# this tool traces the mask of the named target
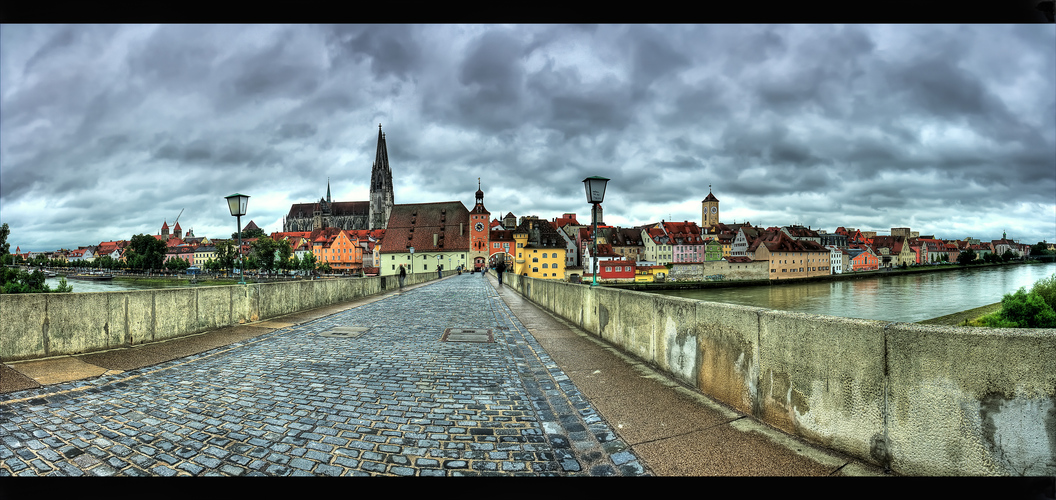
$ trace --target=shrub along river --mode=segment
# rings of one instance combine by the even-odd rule
[[[922,273],[898,274],[853,280],[690,290],[666,290],[651,292],[706,301],[738,304],[765,308],[853,318],[907,322],[916,322],[947,315],[1000,302],[1003,296],[1025,286],[1028,292],[1035,282],[1056,273],[1056,263],[1046,263],[972,268]]]

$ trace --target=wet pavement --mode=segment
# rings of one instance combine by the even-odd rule
[[[57,383],[32,371],[50,363],[23,364],[21,371],[47,385],[0,395],[0,475],[40,476],[325,475],[453,476],[484,475],[629,476],[653,474],[589,402],[500,297],[493,283],[474,274],[446,278],[299,324],[271,321],[272,330],[259,325],[252,336],[184,357],[127,370],[107,368],[106,353],[63,360],[98,368],[85,380]]]

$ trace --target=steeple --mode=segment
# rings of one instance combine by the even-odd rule
[[[328,205],[329,204],[331,203],[331,194],[329,178],[328,176],[327,185],[326,201]]]
[[[381,124],[379,124],[379,131],[376,158],[372,168],[370,194],[369,221],[370,229],[382,229],[386,228],[389,216],[394,202],[392,176],[388,160],[385,136],[381,129]]]

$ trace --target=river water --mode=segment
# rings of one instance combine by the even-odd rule
[[[1056,273],[1056,263],[998,266],[981,268],[877,277],[854,280],[788,285],[691,290],[666,290],[653,293],[717,302],[738,304],[765,308],[853,318],[907,322],[917,322],[999,302],[1004,294],[1014,292],[1022,286],[1029,290],[1035,282]]]
[[[104,292],[164,288],[206,286],[207,285],[196,285],[190,284],[188,280],[176,281],[178,280],[166,280],[169,282],[164,282],[156,281],[149,284],[143,283],[138,283],[128,280],[116,279],[108,281],[85,281],[73,279],[67,279],[67,284],[73,287],[73,293]],[[51,289],[57,289],[60,283],[59,278],[49,278],[44,281]]]

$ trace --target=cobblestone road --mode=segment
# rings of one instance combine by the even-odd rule
[[[483,475],[637,476],[650,474],[513,315],[488,282],[474,274],[451,277],[333,315],[175,361],[91,380],[49,386],[0,396],[0,476],[330,475],[452,476]],[[490,330],[493,342],[452,341],[487,339],[486,333],[458,329]]]

